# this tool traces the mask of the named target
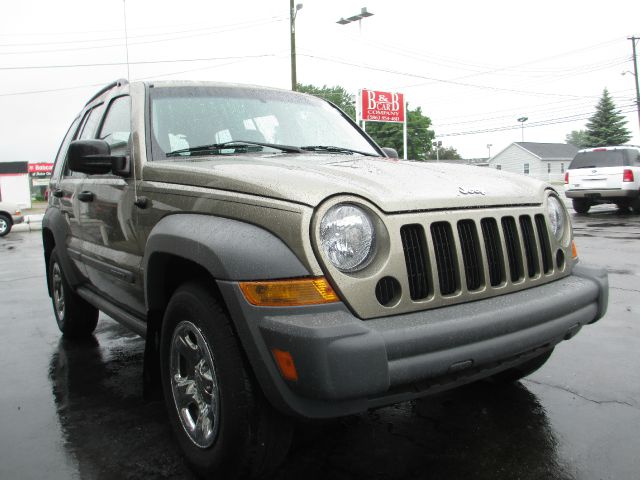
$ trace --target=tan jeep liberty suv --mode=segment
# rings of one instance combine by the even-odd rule
[[[603,316],[608,302],[607,272],[578,263],[568,213],[553,186],[532,179],[477,167],[398,160],[390,149],[382,149],[334,105],[312,96],[262,87],[196,82],[114,82],[92,96],[73,122],[59,150],[51,180],[51,193],[42,231],[49,292],[58,326],[66,338],[92,335],[100,310],[145,337],[145,387],[161,386],[173,430],[189,463],[203,475],[218,473],[223,478],[261,476],[274,469],[286,455],[292,432],[292,418],[331,418],[416,398],[488,377],[500,381],[514,381],[536,370],[547,360],[556,345]]]

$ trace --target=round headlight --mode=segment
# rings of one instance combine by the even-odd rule
[[[359,207],[349,204],[339,204],[329,209],[322,219],[320,225],[320,240],[323,251],[335,267],[344,272],[354,272],[367,266],[371,259],[375,243],[375,229],[369,216]]]
[[[567,218],[565,214],[565,210],[559,199],[554,196],[550,196],[547,202],[547,206],[551,229],[556,239],[561,242],[565,234],[567,222]]]

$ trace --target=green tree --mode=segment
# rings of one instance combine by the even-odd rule
[[[429,153],[427,157],[428,160],[437,160],[435,159],[444,160],[457,160],[462,158],[454,147],[447,147],[443,148],[441,147],[438,151],[436,156],[436,151],[434,147]]]
[[[565,138],[565,142],[574,146],[580,149],[589,147],[589,143],[586,130],[574,130],[567,134]]]
[[[595,147],[611,145],[620,145],[628,142],[631,137],[630,131],[625,126],[627,122],[624,117],[616,107],[605,87],[602,97],[596,107],[596,111],[593,116],[588,120],[586,132],[588,147]]]
[[[407,147],[408,153],[407,158],[414,160],[426,160],[431,149],[432,141],[435,135],[434,131],[429,129],[431,122],[430,118],[426,116],[422,113],[421,106],[413,110],[408,108],[407,127]],[[394,148],[398,152],[400,157],[403,158],[403,124],[399,123],[377,122],[366,122],[366,132],[381,146]]]
[[[430,118],[424,115],[418,106],[415,110],[408,109],[407,137],[408,151],[407,158],[417,160],[426,160],[431,148],[431,143],[435,135],[434,131],[429,129],[431,122]],[[327,87],[329,86],[318,87],[311,85],[297,84],[297,91],[311,94],[332,102],[355,120],[356,116],[354,96],[341,86]],[[399,123],[377,122],[366,122],[366,131],[380,146],[394,148],[403,158],[403,125]]]
[[[322,87],[318,87],[311,85],[297,84],[297,91],[317,96],[333,103],[341,109],[355,121],[356,115],[354,100],[354,96],[348,93],[343,87],[337,86],[329,87],[325,85]]]

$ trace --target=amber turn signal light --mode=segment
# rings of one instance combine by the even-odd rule
[[[323,277],[265,281],[252,282],[239,282],[240,288],[248,302],[257,306],[268,306],[279,307],[323,304],[337,302],[339,298],[327,280]]]
[[[576,242],[572,240],[572,258],[575,259],[578,257],[577,248],[575,243]]]

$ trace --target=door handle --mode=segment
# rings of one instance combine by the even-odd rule
[[[89,202],[93,201],[94,197],[94,193],[89,191],[83,191],[78,194],[78,199],[83,202]]]
[[[64,195],[64,191],[60,189],[55,189],[52,193],[53,196],[57,198],[62,198]]]

